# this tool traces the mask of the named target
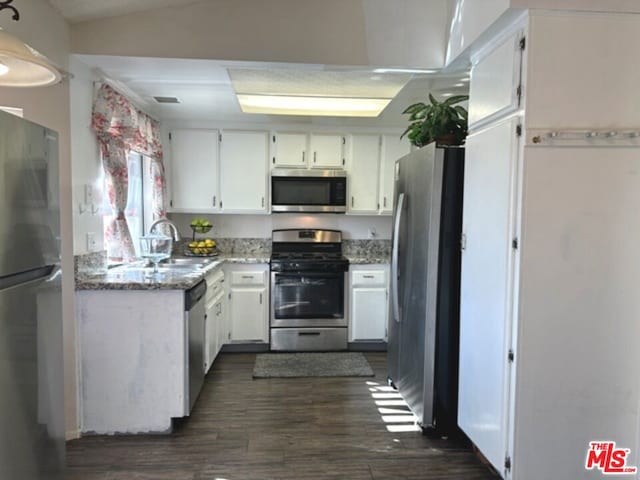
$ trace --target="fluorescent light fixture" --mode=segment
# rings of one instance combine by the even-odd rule
[[[430,74],[437,73],[438,70],[430,69],[422,69],[400,68],[378,68],[374,69],[374,73],[399,73],[422,74]]]
[[[466,85],[463,83],[457,83],[452,86],[454,87],[463,87]]]
[[[444,93],[440,95],[442,96],[440,97],[444,97],[445,98],[453,96],[453,93]]]
[[[0,76],[0,86],[15,87],[36,87],[45,86],[57,83],[61,80],[61,74],[44,56],[14,36],[0,29],[0,60],[6,72]]]
[[[237,98],[244,113],[296,115],[377,117],[381,113],[391,100],[384,98],[354,98],[272,95],[237,94]]]
[[[9,72],[9,67],[5,64],[1,62],[0,63],[0,76],[4,75]]]

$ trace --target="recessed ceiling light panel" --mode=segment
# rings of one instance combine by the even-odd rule
[[[247,113],[370,117],[378,116],[391,100],[411,79],[411,74],[378,75],[372,76],[370,71],[315,71],[288,69],[228,69],[233,87],[243,112]]]
[[[375,117],[379,115],[392,99],[362,98],[311,97],[275,95],[256,95],[238,94],[237,97],[243,112],[250,113],[292,115],[344,116],[357,117]]]

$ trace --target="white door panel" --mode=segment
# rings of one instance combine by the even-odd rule
[[[267,212],[267,184],[268,172],[267,165],[269,152],[268,133],[259,131],[223,131],[220,146],[220,166],[221,189],[220,193],[221,201],[220,207],[224,212],[251,213]]]
[[[515,133],[517,120],[510,120],[468,137],[466,149],[463,224],[463,233],[466,237],[466,245],[462,257],[460,349],[459,396],[459,425],[499,472],[503,471],[507,446],[508,350],[510,342],[510,314],[509,309],[512,227],[512,187],[517,154]]]

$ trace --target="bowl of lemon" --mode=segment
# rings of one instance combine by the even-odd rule
[[[188,255],[197,256],[213,256],[217,255],[216,244],[215,240],[209,238],[192,241],[188,243],[188,249],[185,253]]]

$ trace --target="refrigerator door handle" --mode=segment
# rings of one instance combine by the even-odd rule
[[[400,314],[398,284],[399,239],[398,237],[401,224],[404,208],[405,194],[401,192],[398,196],[397,208],[394,223],[393,241],[391,267],[391,279],[392,283],[391,287],[392,291],[392,304],[394,320],[400,323]]]
[[[40,267],[6,276],[0,277],[0,290],[1,290],[36,281],[53,281],[61,271],[58,265],[48,265]]]
[[[56,281],[62,274],[62,269],[59,265],[55,265],[49,276],[46,278],[45,283],[48,283]]]

